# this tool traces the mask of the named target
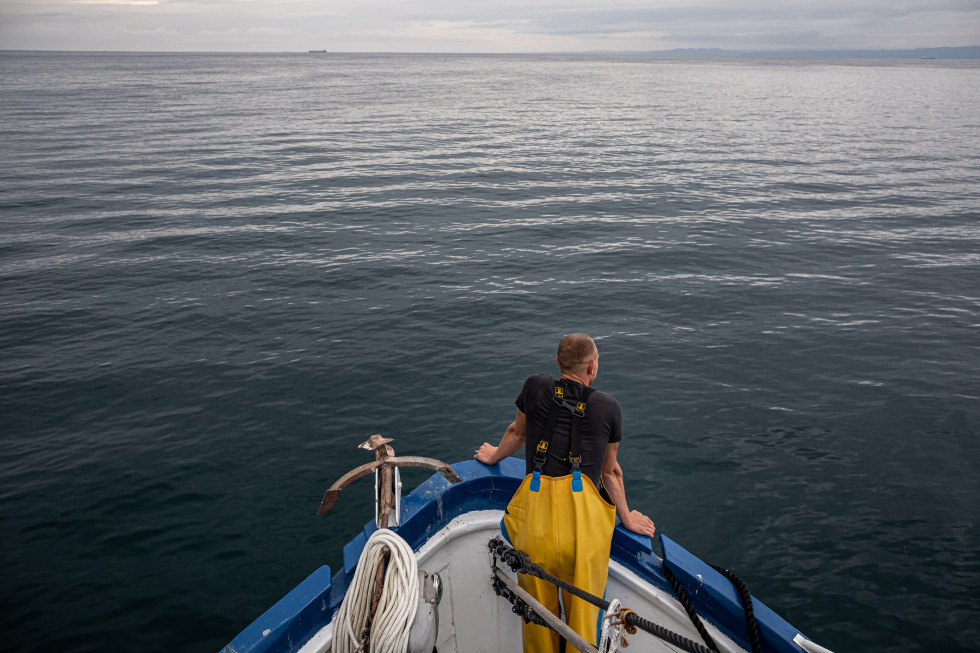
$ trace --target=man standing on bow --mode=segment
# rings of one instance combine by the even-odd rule
[[[508,428],[497,447],[485,442],[476,453],[475,459],[493,465],[525,446],[527,475],[508,506],[503,522],[504,536],[549,573],[599,597],[605,592],[610,546],[617,514],[627,530],[652,537],[655,532],[654,522],[638,511],[628,510],[622,470],[616,458],[622,435],[620,405],[613,396],[591,388],[598,371],[598,352],[594,342],[587,334],[570,334],[560,341],[556,358],[562,376],[557,380],[544,374],[528,377],[516,402],[516,419]],[[597,644],[598,608],[563,591],[562,600],[568,625],[587,641]],[[558,634],[543,626],[523,624],[524,652],[545,653],[559,650]],[[533,576],[520,575],[520,584],[555,615],[561,614],[557,587]]]

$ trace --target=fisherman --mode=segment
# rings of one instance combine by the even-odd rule
[[[549,573],[592,594],[603,597],[606,585],[610,547],[617,514],[626,529],[650,537],[656,532],[653,521],[640,512],[627,508],[622,470],[617,460],[622,420],[621,407],[613,396],[591,388],[598,371],[598,353],[595,343],[587,334],[567,334],[559,344],[556,358],[561,374],[558,380],[545,374],[528,377],[517,400],[517,415],[497,446],[484,442],[474,457],[487,465],[496,464],[525,445],[527,474],[506,510],[503,522],[504,534],[515,548],[525,552]],[[559,590],[549,582],[521,573],[519,584],[558,617],[563,605],[567,624],[587,641],[597,645],[598,608],[564,591],[559,605]],[[544,626],[524,623],[522,633],[524,653],[559,652],[559,636]]]

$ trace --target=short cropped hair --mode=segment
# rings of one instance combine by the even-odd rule
[[[557,353],[557,361],[561,371],[576,371],[586,366],[589,362],[597,357],[597,348],[591,337],[583,333],[566,335],[559,343]]]

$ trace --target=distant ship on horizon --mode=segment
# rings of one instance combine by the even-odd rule
[[[313,49],[315,50],[310,50],[307,52],[312,53],[327,53],[327,50],[325,49]]]

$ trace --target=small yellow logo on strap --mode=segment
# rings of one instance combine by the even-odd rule
[[[563,388],[559,387],[555,387],[555,396],[560,398],[564,398],[564,392]]]
[[[537,451],[540,452],[545,452],[548,450],[549,442],[545,441],[540,441],[537,446]]]
[[[585,402],[578,402],[577,405],[577,410],[585,412],[586,404]]]

